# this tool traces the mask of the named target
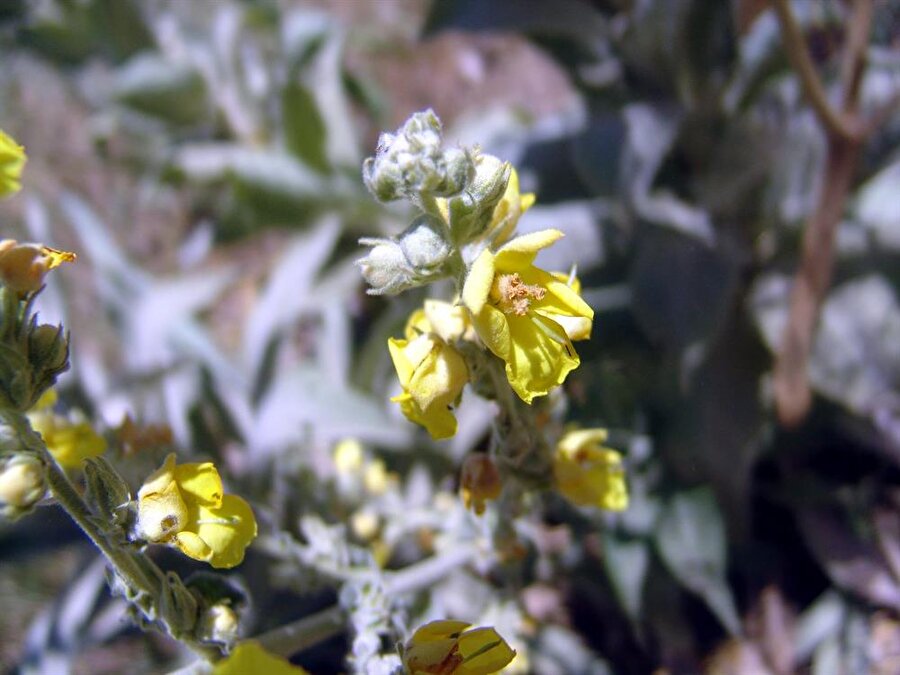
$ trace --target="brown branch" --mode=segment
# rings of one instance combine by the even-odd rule
[[[829,104],[800,30],[786,0],[771,0],[780,20],[786,50],[827,137],[827,157],[820,198],[804,229],[800,262],[791,292],[788,321],[774,368],[774,394],[778,418],[786,426],[795,426],[804,419],[811,405],[812,398],[807,369],[820,310],[831,281],[836,233],[854,178],[863,141],[871,127],[861,124],[856,114],[872,16],[872,0],[855,0],[842,63],[843,106],[839,114]]]
[[[871,0],[854,0],[853,11],[847,33],[847,39],[841,65],[841,82],[843,90],[843,100],[842,105],[844,115],[851,116],[855,115],[859,98],[859,89],[861,84],[873,15],[873,5]]]
[[[828,101],[826,93],[806,45],[805,39],[789,5],[789,0],[771,0],[781,26],[781,32],[788,58],[799,77],[805,94],[817,115],[828,133],[851,139],[859,138],[860,130],[851,117],[836,112]],[[855,101],[859,86],[851,86],[847,93],[851,90]],[[869,4],[870,0],[859,0],[858,4]],[[854,19],[859,18],[859,12],[854,12]],[[850,62],[849,67],[854,65],[855,59]],[[854,35],[852,26],[849,34]]]
[[[800,264],[791,291],[789,317],[774,369],[774,392],[777,412],[780,420],[785,426],[795,426],[805,418],[812,400],[807,371],[808,362],[821,305],[829,287],[832,273],[835,235],[855,173],[859,152],[859,142],[832,136],[829,140],[827,161],[820,201],[805,226]]]

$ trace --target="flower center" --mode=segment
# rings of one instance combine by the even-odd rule
[[[520,316],[526,315],[532,301],[543,299],[546,293],[546,289],[540,286],[527,284],[522,280],[518,273],[500,274],[496,276],[493,282],[490,295],[500,309],[505,313]]]

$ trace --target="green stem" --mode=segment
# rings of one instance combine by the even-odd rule
[[[2,411],[0,417],[3,422],[14,430],[22,447],[38,456],[45,466],[47,482],[53,495],[58,503],[84,532],[96,547],[105,555],[117,574],[131,588],[139,592],[155,595],[155,585],[131,554],[111,544],[103,532],[97,525],[90,510],[48,450],[40,437],[31,427],[26,417],[20,413],[12,411]]]

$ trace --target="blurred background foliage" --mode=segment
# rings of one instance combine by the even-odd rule
[[[595,334],[567,385],[572,421],[611,429],[611,444],[626,453],[633,505],[616,518],[576,510],[550,495],[527,521],[529,555],[514,583],[497,571],[447,579],[433,590],[476,608],[487,587],[500,588],[524,619],[533,672],[892,673],[900,671],[900,265],[900,114],[888,112],[863,145],[837,227],[834,274],[817,327],[808,369],[814,402],[803,422],[788,429],[776,417],[771,382],[807,221],[822,199],[829,140],[785,54],[775,13],[762,0],[197,0],[14,0],[0,4],[0,122],[30,154],[21,197],[0,206],[5,234],[79,252],[79,264],[56,275],[42,299],[42,314],[72,331],[72,366],[60,393],[114,436],[126,415],[161,432],[155,443],[221,462],[234,490],[251,499],[264,526],[295,532],[311,571],[317,542],[323,557],[358,555],[364,544],[339,528],[361,504],[332,482],[331,447],[353,437],[386,464],[396,485],[367,506],[388,524],[380,541],[388,567],[402,567],[429,550],[428,532],[452,533],[459,522],[435,509],[436,498],[455,491],[459,459],[486,442],[492,408],[471,396],[462,402],[458,437],[437,445],[405,421],[387,400],[396,387],[384,344],[423,296],[366,297],[355,263],[358,237],[397,233],[408,213],[376,204],[362,187],[358,170],[382,130],[393,130],[415,109],[435,108],[451,143],[474,143],[514,164],[539,203],[520,223],[524,232],[554,226],[568,234],[542,265],[563,270],[575,261],[596,317]],[[79,672],[159,672],[176,659],[173,645],[130,629],[105,589],[102,564],[61,514],[48,510],[0,531],[0,665],[34,671],[65,665]],[[264,538],[238,574],[254,601],[251,635],[323,607],[336,597],[326,575],[278,574],[292,548]],[[884,108],[900,93],[900,7],[877,0],[858,101],[864,115]],[[835,92],[853,2],[800,0],[791,4],[827,90]],[[339,672],[348,641],[339,636],[302,655],[300,662],[316,673]],[[132,456],[136,481],[161,455]],[[162,551],[159,557],[171,568],[187,565]]]

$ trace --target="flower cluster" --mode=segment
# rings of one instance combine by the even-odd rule
[[[245,549],[257,535],[256,521],[250,506],[241,497],[224,493],[221,477],[212,463],[192,463],[178,465],[174,454],[168,454],[163,465],[146,480],[138,492],[138,505],[137,536],[148,542],[175,546],[188,557],[205,562],[216,568],[230,568],[242,563]]]
[[[409,420],[422,425],[436,439],[450,438],[456,433],[457,423],[450,407],[457,403],[468,378],[468,370],[463,356],[452,345],[466,333],[467,325],[466,317],[459,307],[440,301],[431,300],[410,316],[405,329],[405,339],[389,339],[388,346],[403,392],[390,400],[400,404],[401,410]]]

